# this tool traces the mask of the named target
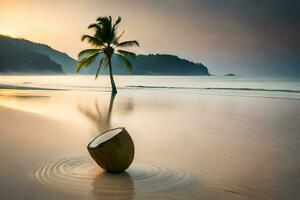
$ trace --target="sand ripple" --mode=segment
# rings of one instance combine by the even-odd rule
[[[100,195],[113,195],[132,196],[136,193],[143,194],[168,191],[176,189],[183,188],[196,183],[196,179],[192,176],[182,171],[171,170],[151,162],[139,163],[133,163],[131,167],[126,172],[119,174],[112,174],[101,171],[94,162],[94,161],[87,157],[70,157],[49,164],[39,169],[35,172],[35,176],[39,182],[49,187],[74,194],[91,195],[89,194]]]

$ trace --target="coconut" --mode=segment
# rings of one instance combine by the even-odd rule
[[[128,168],[132,162],[134,157],[134,144],[131,137],[124,127],[120,127],[122,128],[117,128],[109,130],[101,134],[94,139],[88,144],[87,148],[91,156],[96,162],[100,167],[109,172],[115,173],[122,172]]]

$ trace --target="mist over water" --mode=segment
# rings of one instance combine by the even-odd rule
[[[150,77],[138,76],[134,77],[116,76],[116,83],[120,87],[118,95],[112,98],[107,77],[101,77],[95,82],[91,76],[28,76],[12,77],[3,76],[0,80],[3,89],[0,90],[0,156],[1,160],[0,173],[0,199],[153,199],[294,199],[299,199],[300,175],[298,171],[300,160],[298,155],[300,144],[299,132],[300,110],[300,82],[296,79],[276,79],[232,77]],[[136,154],[133,163],[127,171],[119,175],[108,174],[101,170],[89,156],[86,146],[101,131],[123,125],[131,135],[135,144]]]

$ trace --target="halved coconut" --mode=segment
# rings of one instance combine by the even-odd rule
[[[134,144],[131,137],[124,127],[120,127],[122,128],[118,128],[106,131],[98,136],[89,143],[87,148],[91,156],[96,162],[100,167],[109,172],[116,173],[121,172],[125,170],[129,167],[133,160],[134,156]]]

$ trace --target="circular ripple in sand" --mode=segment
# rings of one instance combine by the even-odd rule
[[[35,172],[35,176],[39,182],[49,187],[76,194],[88,195],[92,193],[94,194],[109,195],[111,194],[116,195],[128,195],[136,193],[143,193],[162,192],[180,188],[184,188],[195,183],[196,180],[191,176],[181,171],[176,171],[151,163],[133,163],[131,167],[126,172],[119,174],[111,174],[100,171],[97,165],[90,159],[86,157],[70,157],[49,164],[39,169]]]

